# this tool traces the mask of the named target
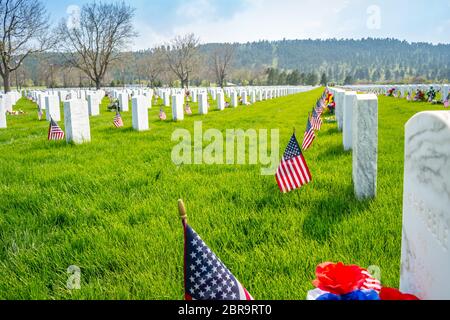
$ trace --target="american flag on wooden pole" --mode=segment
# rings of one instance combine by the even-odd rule
[[[302,145],[302,150],[306,151],[307,150],[309,149],[315,139],[315,133],[314,129],[311,124],[310,118],[308,115],[308,119],[307,126],[304,136],[304,139]]]
[[[48,134],[48,140],[51,141],[63,140],[65,135],[64,132],[52,118],[50,121],[50,122]]]
[[[278,168],[276,175],[276,180],[278,184],[280,191],[284,193],[290,192],[290,191],[301,188],[304,185],[308,184],[312,179],[309,169],[299,146],[298,142],[294,133],[283,156],[281,163]]]
[[[122,118],[120,114],[117,110],[116,115],[113,121],[115,127],[118,128],[122,127],[124,126]]]
[[[179,199],[179,210],[182,220],[184,232],[184,273],[185,295],[185,300],[220,300],[224,301],[239,300],[254,300],[253,298],[237,279],[233,275],[223,263],[205,243],[195,231],[188,225],[186,211],[183,202]]]
[[[189,105],[190,104],[186,104],[185,109],[186,114],[191,115],[192,115],[192,111]]]
[[[38,120],[41,121],[42,119],[43,113],[41,108],[39,106],[38,109]]]

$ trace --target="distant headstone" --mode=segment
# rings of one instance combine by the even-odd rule
[[[172,104],[170,104],[170,99],[171,95],[169,91],[164,91],[163,94],[163,100],[164,106],[168,107]]]
[[[88,94],[87,99],[88,103],[89,115],[92,116],[96,116],[100,115],[100,107],[99,109],[100,104],[100,100],[98,96],[94,94]]]
[[[182,94],[174,94],[172,97],[172,112],[173,120],[176,121],[183,121],[184,119],[184,110],[183,106],[184,102],[184,98]]]
[[[352,149],[352,138],[353,116],[353,112],[354,106],[356,110],[356,103],[357,93],[353,91],[346,91],[344,97],[343,132],[343,142],[344,150],[348,151]]]
[[[218,92],[217,93],[217,101],[218,109],[222,111],[223,110],[225,109],[225,103],[224,92],[220,91]]]
[[[234,90],[231,94],[231,106],[233,107],[237,107],[238,105],[238,101],[237,92],[235,91]]]
[[[353,125],[352,132],[353,136],[352,140],[353,150],[353,179],[355,194],[358,199],[372,198],[376,196],[377,184],[377,170],[378,148],[378,97],[374,94],[365,94],[361,95],[357,95],[356,102],[354,105],[353,120]]]
[[[208,101],[207,97],[208,97],[206,92],[201,92],[199,93],[198,94],[198,102],[199,114],[202,115],[206,115],[208,112]]]
[[[4,98],[0,99],[0,129],[2,129],[7,128],[6,115],[6,110],[3,99]]]
[[[45,97],[46,114],[46,118],[48,122],[52,119],[57,122],[61,121],[60,107],[59,100],[58,96],[52,95],[50,95]]]
[[[345,90],[339,89],[335,89],[336,94],[335,101],[336,106],[335,108],[335,112],[338,129],[340,131],[344,130],[343,129],[343,110],[344,100]]]
[[[247,96],[247,92],[245,91],[243,91],[241,95],[242,99],[242,103],[243,105],[247,105],[248,101]]]
[[[450,111],[435,111],[416,114],[406,125],[405,138],[404,192],[403,201],[403,227],[400,289],[407,293],[414,294],[423,300],[450,300],[450,279],[447,274],[450,269],[450,144]]]
[[[64,103],[64,119],[66,134],[66,139],[68,143],[72,142],[76,144],[81,144],[86,142],[90,142],[91,138],[90,133],[90,127],[87,100],[76,99],[74,100],[69,100]]]
[[[119,102],[120,110],[124,112],[128,112],[129,110],[129,103],[128,94],[124,92],[122,93],[120,93],[118,98],[119,100]]]
[[[144,96],[139,95],[132,98],[132,125],[135,130],[140,131],[144,131],[149,130],[148,111],[148,98]]]
[[[255,104],[256,102],[256,94],[254,90],[252,92],[251,90],[250,96],[250,100],[251,104]]]

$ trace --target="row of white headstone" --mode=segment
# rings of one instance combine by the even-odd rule
[[[414,85],[365,85],[345,86],[344,88],[354,91],[361,92],[373,93],[379,95],[386,95],[390,90],[394,88],[400,93],[399,97],[403,98],[408,96],[408,95],[412,96],[416,93],[418,89],[426,92],[428,90],[432,87],[436,90],[439,90],[441,93],[441,101],[444,102],[447,98],[450,92],[450,85],[446,84],[435,84],[431,85],[427,84],[418,84]]]
[[[31,91],[24,93],[35,101],[42,113],[45,112],[47,121],[51,119],[61,121],[60,104],[64,104],[64,118],[67,141],[78,144],[91,141],[90,134],[89,116],[96,116],[100,114],[99,106],[106,91],[66,90],[54,90],[50,91]],[[225,110],[225,93],[231,94],[231,106],[238,107],[238,94],[241,94],[242,104],[250,104],[247,99],[249,93],[251,102],[255,102],[311,90],[312,87],[284,87],[271,88],[228,88],[224,90],[215,88],[196,88],[189,90],[192,101],[198,101],[200,115],[208,114],[208,103],[209,95],[216,101],[219,110]],[[155,91],[151,89],[129,89],[119,90],[113,89],[110,93],[111,97],[118,100],[121,111],[128,112],[130,97],[132,108],[132,126],[137,131],[149,131],[148,109],[152,107],[152,101]],[[165,105],[172,107],[173,121],[184,121],[184,111],[186,92],[182,89],[156,89],[156,93],[163,98]]]
[[[419,112],[408,121],[405,127],[405,152],[402,239],[401,272],[400,289],[404,292],[414,294],[422,299],[450,299],[450,279],[447,274],[450,268],[450,111]],[[343,132],[343,141],[344,149],[353,151],[353,179],[355,187],[355,193],[358,198],[375,197],[376,191],[378,141],[378,102],[375,94],[358,94],[354,91],[347,91],[336,88],[329,89],[335,94],[336,116],[339,130]]]
[[[336,105],[335,110],[336,119],[338,130],[343,132],[343,146],[346,151],[352,150],[352,160],[353,158],[352,170],[354,189],[356,197],[360,199],[371,198],[376,197],[377,187],[377,170],[378,148],[378,97],[374,94],[358,94],[354,91],[348,91],[337,88],[328,89],[333,93]]]
[[[13,107],[21,97],[21,93],[14,91],[4,94],[0,94],[0,129],[2,129],[7,128],[6,115],[7,112],[11,112],[13,111]]]

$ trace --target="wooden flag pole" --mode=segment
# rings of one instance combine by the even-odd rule
[[[179,199],[181,200],[178,200],[178,207],[179,213],[181,218],[184,223],[187,223],[187,218],[186,209],[183,200]]]

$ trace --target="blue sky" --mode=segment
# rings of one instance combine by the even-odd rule
[[[199,36],[202,42],[242,42],[263,40],[295,39],[385,37],[396,38],[413,42],[450,43],[450,0],[268,0],[124,0],[136,9],[135,26],[140,35],[131,46],[135,49],[146,49],[167,41],[176,35],[192,32]],[[50,0],[46,2],[53,21],[58,21],[67,16],[67,8],[71,5],[81,6],[90,0]]]

